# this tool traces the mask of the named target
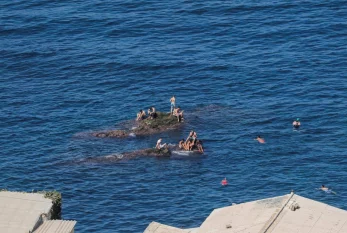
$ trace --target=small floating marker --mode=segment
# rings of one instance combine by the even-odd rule
[[[222,186],[226,186],[228,183],[226,178],[224,178],[221,182]]]

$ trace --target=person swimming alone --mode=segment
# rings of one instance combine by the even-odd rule
[[[298,118],[295,120],[294,121],[292,124],[294,128],[299,128],[301,124],[300,121],[300,119]]]
[[[264,142],[265,144],[265,139],[261,137],[258,135],[256,139],[253,139],[258,141],[258,142],[263,144]]]

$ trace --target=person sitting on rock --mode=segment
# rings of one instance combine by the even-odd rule
[[[301,124],[300,121],[300,120],[298,117],[292,124],[294,128],[299,128]]]
[[[156,109],[152,106],[149,110],[148,108],[148,112],[150,119],[153,119],[157,117]]]
[[[151,108],[148,108],[147,114],[148,114],[149,117],[151,113]]]
[[[179,145],[178,145],[180,149],[187,150],[189,150],[188,146],[186,145],[188,144],[186,144],[184,139],[182,139],[179,141]]]
[[[204,150],[202,145],[202,141],[201,140],[197,140],[196,143],[197,149],[198,149],[200,153],[204,153]]]
[[[185,142],[186,143],[188,143],[190,139],[192,139],[194,132],[195,131],[191,130]]]
[[[197,135],[197,134],[194,130],[192,137],[191,136],[191,141],[189,147],[189,149],[190,151],[194,149],[192,148],[196,145]]]
[[[143,111],[142,109],[138,112],[136,120],[139,121],[145,119],[146,115],[145,111]]]
[[[181,112],[181,109],[178,107],[174,109],[173,114],[173,115],[177,117],[179,123],[180,122],[183,120],[183,111],[184,113],[183,109]]]
[[[194,147],[197,136],[196,132],[192,130],[189,134],[188,138],[187,138],[185,143],[188,145],[188,150],[192,150],[193,146]]]
[[[167,148],[167,144],[166,143],[162,144],[161,145],[162,139],[163,138],[159,138],[159,140],[158,140],[155,148],[159,150],[163,148]]]

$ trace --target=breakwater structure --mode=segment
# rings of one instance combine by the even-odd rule
[[[169,226],[155,222],[150,223],[144,232],[145,233],[218,233],[291,233],[295,232],[300,233],[347,233],[347,211],[330,206],[326,204],[297,195],[292,192],[286,195],[239,204],[234,204],[230,206],[213,210],[204,222],[199,227],[190,229],[182,229]]]
[[[34,193],[18,192],[13,192],[5,190],[0,190],[0,232],[3,233],[67,233],[74,233],[74,228],[77,222],[75,221],[71,221],[61,220],[61,207],[62,201],[60,192],[54,191],[42,191]]]

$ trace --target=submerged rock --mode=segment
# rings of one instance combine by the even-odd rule
[[[131,129],[125,130],[113,130],[97,132],[93,133],[93,136],[100,137],[115,137],[120,138],[127,137],[131,135],[142,136],[158,133],[174,129],[176,129],[182,125],[182,122],[178,122],[177,117],[169,115],[171,114],[169,113],[157,112],[157,116],[155,119],[151,119],[147,118],[141,121],[136,122],[138,126]]]
[[[123,153],[123,156],[126,158],[143,157],[170,157],[171,155],[171,150],[168,148],[159,149],[153,148],[149,148],[147,149],[138,150],[136,151]]]

